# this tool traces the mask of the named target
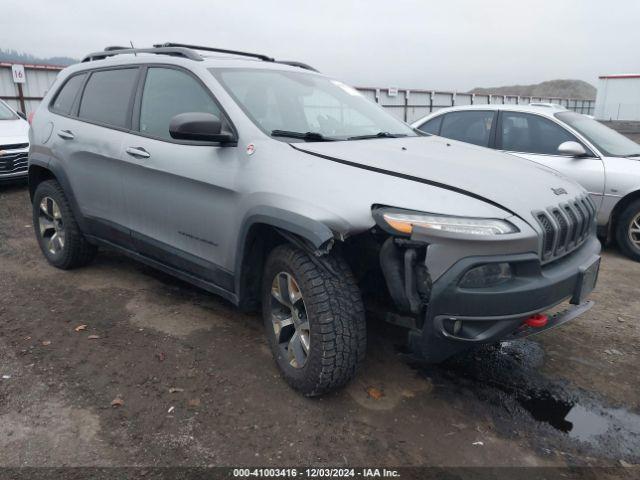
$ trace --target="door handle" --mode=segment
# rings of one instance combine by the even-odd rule
[[[57,135],[61,138],[67,140],[71,140],[75,138],[74,134],[69,130],[61,130],[57,132]]]
[[[126,149],[126,153],[134,157],[139,158],[149,158],[151,155],[144,148],[140,147],[129,147]]]

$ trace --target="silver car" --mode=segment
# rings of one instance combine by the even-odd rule
[[[550,329],[579,316],[593,306],[587,298],[596,284],[601,248],[595,234],[595,206],[581,186],[530,162],[466,144],[422,134],[398,120],[348,86],[299,63],[278,61],[263,55],[167,43],[150,49],[112,49],[94,54],[62,71],[32,120],[29,179],[36,236],[44,256],[53,265],[64,270],[87,264],[100,246],[113,249],[216,294],[244,309],[261,310],[266,331],[277,365],[288,383],[306,395],[317,395],[341,386],[354,376],[366,353],[366,311],[405,329],[411,349],[431,362],[441,361],[463,350],[506,339],[515,339]],[[566,300],[567,304],[552,316],[544,313]]]
[[[482,105],[464,106],[442,109],[415,122],[413,126],[425,132],[498,150],[522,157],[550,167],[579,182],[587,189],[598,210],[599,235],[605,239],[615,239],[624,253],[635,261],[640,261],[640,145],[588,116],[569,111],[557,104],[532,104],[528,105]]]

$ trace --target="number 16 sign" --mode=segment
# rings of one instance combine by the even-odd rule
[[[26,80],[24,66],[22,65],[15,64],[13,65],[12,66],[12,71],[13,79],[14,83],[25,83]]]

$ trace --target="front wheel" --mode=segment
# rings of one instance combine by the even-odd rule
[[[272,251],[266,262],[263,280],[262,305],[265,328],[275,360],[286,381],[295,389],[307,396],[317,396],[340,387],[352,379],[365,357],[366,343],[366,333],[364,309],[359,289],[346,262],[336,255],[327,256],[324,260],[330,265],[330,271],[313,262],[308,254],[290,245],[280,245]]]
[[[626,207],[619,216],[616,227],[616,237],[618,245],[624,254],[636,261],[640,261],[640,200],[636,200]]]

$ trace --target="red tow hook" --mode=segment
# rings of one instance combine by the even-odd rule
[[[545,327],[548,322],[548,316],[543,314],[535,314],[530,317],[524,321],[524,324],[530,327],[537,328]]]

